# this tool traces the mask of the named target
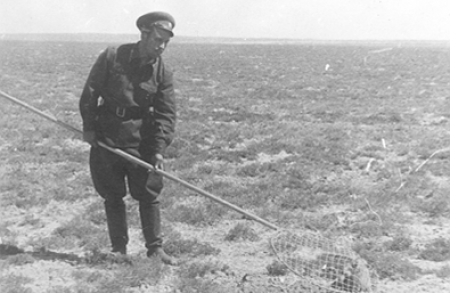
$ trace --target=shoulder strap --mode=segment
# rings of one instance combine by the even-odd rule
[[[157,61],[157,68],[156,77],[156,81],[158,85],[162,82],[162,74],[163,62],[161,57],[158,57],[156,63]]]
[[[113,47],[111,46],[107,48],[107,56],[108,64],[111,66],[120,65],[125,70],[128,65],[129,59],[133,44],[123,44],[125,45],[121,45],[118,47]]]
[[[114,63],[116,55],[116,50],[118,50],[114,47],[109,46],[106,50],[106,56],[108,64],[108,65],[112,65]]]

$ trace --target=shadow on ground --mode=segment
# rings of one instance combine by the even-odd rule
[[[82,257],[74,254],[56,252],[45,249],[47,248],[42,248],[37,251],[33,251],[31,252],[22,250],[16,246],[8,244],[0,244],[0,259],[5,259],[11,256],[22,254],[31,256],[35,259],[39,260],[54,261],[62,261],[74,264],[89,264],[91,265],[107,263],[119,263],[132,264],[132,260],[128,256],[111,254],[107,253],[103,253],[98,251],[94,251]]]

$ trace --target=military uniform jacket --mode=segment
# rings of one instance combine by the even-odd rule
[[[170,144],[173,138],[176,118],[176,110],[174,96],[173,76],[171,71],[165,68],[163,61],[160,56],[152,63],[140,66],[138,43],[133,44],[125,44],[118,47],[109,47],[101,53],[92,68],[83,90],[79,105],[82,118],[84,131],[95,131],[100,140],[113,147],[122,148],[143,148],[152,153],[164,153],[165,148]]]

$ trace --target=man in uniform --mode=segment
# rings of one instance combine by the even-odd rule
[[[83,139],[91,145],[90,158],[90,170],[95,189],[104,200],[107,223],[113,253],[126,254],[128,238],[125,203],[123,199],[126,195],[126,181],[131,196],[139,202],[139,212],[148,257],[158,257],[166,264],[176,264],[176,260],[166,254],[162,248],[160,212],[158,197],[163,187],[162,177],[157,173],[132,163],[98,145],[98,141],[127,152],[153,165],[158,169],[163,169],[164,151],[173,138],[176,116],[172,72],[165,67],[161,56],[173,34],[175,23],[173,16],[163,12],[152,12],[139,17],[136,24],[140,31],[140,41],[132,44],[126,44],[116,47],[109,47],[101,53],[92,68],[83,90],[79,104],[83,125]]]

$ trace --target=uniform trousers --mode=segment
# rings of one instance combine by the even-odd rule
[[[127,184],[130,195],[139,202],[139,211],[142,229],[145,241],[145,247],[150,251],[162,246],[160,208],[158,197],[163,187],[163,180],[162,176],[130,162],[120,156],[109,151],[101,147],[92,147],[90,153],[90,167],[91,175],[95,189],[104,200],[108,231],[113,249],[115,248],[126,247],[129,240],[127,222],[126,209],[124,198],[127,194]],[[150,158],[140,158],[149,163]]]

